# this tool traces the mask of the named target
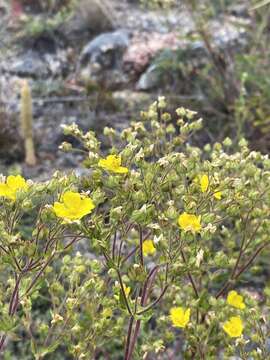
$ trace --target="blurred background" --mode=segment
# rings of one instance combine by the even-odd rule
[[[270,6],[264,0],[260,6],[260,1],[238,0],[49,0],[0,0],[0,173],[22,171],[27,178],[44,179],[57,169],[75,169],[80,173],[80,155],[63,153],[58,147],[64,141],[74,141],[63,135],[61,124],[77,123],[83,130],[95,130],[102,141],[102,131],[106,125],[122,129],[139,116],[139,111],[145,109],[158,95],[166,95],[172,110],[181,105],[197,111],[204,119],[204,129],[195,140],[198,145],[217,142],[229,136],[235,144],[244,136],[248,139],[252,148],[268,153],[270,116],[269,20]],[[102,142],[104,150],[108,145]]]

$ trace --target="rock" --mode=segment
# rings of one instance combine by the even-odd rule
[[[39,0],[11,0],[15,3],[19,3],[22,7],[24,12],[27,12],[33,14],[42,12],[43,8],[43,7],[41,3],[43,2]]]
[[[265,343],[265,348],[268,354],[270,354],[270,338],[268,338],[270,337],[266,338]]]
[[[144,33],[137,34],[132,38],[131,43],[124,55],[123,61],[124,63],[124,67],[130,71],[133,71],[138,74],[142,73],[147,67],[153,58],[162,50],[166,48],[175,49],[179,48],[183,42],[179,41],[179,33],[175,32],[171,32],[166,34],[144,32]]]
[[[63,26],[63,30],[66,36],[72,36],[76,37],[76,34],[81,37],[81,32],[88,31],[92,34],[99,34],[103,32],[112,30],[116,28],[117,22],[115,14],[113,9],[110,4],[110,0],[80,0],[75,9],[74,14],[69,21],[66,22]]]
[[[27,36],[23,41],[25,49],[26,48],[30,48],[36,53],[40,55],[52,54],[56,54],[57,48],[60,42],[60,38],[55,35],[56,34],[44,32],[40,34],[32,37],[31,36]]]
[[[145,73],[143,73],[138,82],[136,86],[136,88],[137,90],[146,91],[154,88],[158,86],[159,84],[160,76],[160,72],[156,64],[152,64],[147,70]]]
[[[5,71],[18,76],[21,77],[44,78],[46,78],[49,74],[49,70],[45,62],[41,58],[38,53],[34,52],[30,50],[30,51],[23,55],[12,63],[5,67]]]
[[[164,87],[164,83],[162,80],[164,74],[166,81],[169,77],[173,82],[177,78],[182,76],[181,71],[181,63],[189,67],[190,73],[194,73],[199,68],[203,66],[210,61],[209,54],[204,42],[200,40],[192,41],[186,40],[182,40],[176,37],[175,33],[165,35],[159,34],[149,36],[145,44],[136,42],[133,43],[124,56],[125,65],[129,67],[129,71],[139,72],[142,68],[146,66],[149,60],[147,70],[140,77],[135,88],[146,91],[159,87]],[[242,26],[237,26],[233,24],[234,18],[230,17],[229,19],[223,19],[223,22],[219,21],[214,21],[210,24],[209,33],[212,34],[210,39],[213,49],[218,57],[223,58],[225,53],[229,50],[240,51],[246,44],[246,29]]]
[[[60,77],[64,76],[70,72],[70,62],[68,59],[68,54],[66,50],[59,50],[54,54],[50,54],[48,53],[44,55],[44,60],[48,69],[53,77]]]
[[[43,55],[36,51],[29,50],[29,51],[21,55],[17,55],[17,59],[10,63],[6,62],[2,63],[3,72],[12,75],[16,76],[20,78],[31,78],[35,80],[41,80],[45,81],[50,77],[57,77],[65,75],[67,71],[69,64],[67,57],[67,51],[63,50],[59,50],[55,53],[46,53]]]
[[[9,164],[14,161],[22,160],[23,156],[23,144],[18,131],[18,126],[16,118],[10,116],[6,111],[5,107],[0,104],[0,158],[5,164]]]
[[[248,11],[249,7],[247,4],[242,4],[238,3],[240,4],[231,4],[233,5],[229,6],[228,11],[233,15],[239,17],[248,17],[249,15]]]
[[[87,84],[87,79],[91,80],[103,85],[107,88],[115,88],[126,82],[126,78],[123,69],[123,55],[129,44],[129,33],[124,30],[120,30],[113,32],[105,33],[97,37],[85,46],[80,56],[79,62],[82,69],[81,75]]]
[[[93,40],[85,46],[81,54],[80,59],[81,64],[88,62],[86,61],[95,62],[101,62],[105,53],[105,58],[106,58],[107,53],[112,52],[119,53],[120,56],[129,45],[129,36],[127,32],[122,30],[118,30],[118,31],[107,33],[100,35]],[[111,65],[111,62],[108,63],[107,59],[103,60],[105,64]]]
[[[222,51],[236,46],[241,46],[245,45],[247,40],[246,35],[246,26],[250,24],[250,21],[247,19],[243,19],[232,16],[228,17],[225,17],[219,21],[212,21],[209,27],[209,33],[211,34],[212,38],[213,45],[217,48]]]
[[[4,16],[6,16],[8,11],[6,3],[2,0],[0,0],[0,15],[3,20]]]

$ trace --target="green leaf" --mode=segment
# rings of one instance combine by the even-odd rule
[[[37,353],[36,352],[35,358],[38,359],[44,358],[47,355],[54,352],[57,349],[61,342],[61,340],[59,340],[55,342],[54,343],[47,347],[41,347]]]
[[[10,332],[12,330],[16,327],[16,320],[12,318],[8,315],[2,315],[2,318],[0,320],[0,331],[6,332]]]

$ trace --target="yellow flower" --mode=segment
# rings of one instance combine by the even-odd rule
[[[120,297],[121,295],[122,297],[122,288],[118,282],[116,280],[115,284],[115,288],[116,292],[114,296],[115,299],[119,301]],[[127,286],[123,283],[123,288],[126,298],[128,298],[130,294],[131,290],[131,288]]]
[[[243,309],[246,307],[245,303],[243,301],[243,297],[237,293],[237,292],[233,290],[228,293],[227,299],[227,303],[232,306],[234,307],[242,310]]]
[[[153,255],[156,251],[156,249],[152,240],[145,240],[143,243],[143,248],[142,246],[143,254],[144,256]]]
[[[128,172],[128,168],[121,166],[121,157],[116,155],[109,155],[105,158],[107,159],[102,159],[98,162],[98,166],[99,166],[107,170],[115,173],[119,173],[121,174],[126,173]]]
[[[128,287],[124,284],[123,283],[124,290],[126,297],[128,297],[130,293],[131,289],[132,288]]]
[[[61,202],[55,202],[53,206],[53,210],[58,217],[68,220],[79,220],[92,211],[95,207],[95,206],[91,198],[83,196],[78,193],[70,191],[67,191],[62,195]]]
[[[188,323],[189,323],[190,317],[190,308],[186,309],[185,309],[181,307],[174,307],[170,309],[170,318],[173,324],[173,326],[183,328],[185,328]]]
[[[207,175],[203,175],[200,179],[200,182],[201,190],[203,193],[207,191],[209,186],[209,179]]]
[[[231,317],[223,326],[223,330],[231,337],[239,337],[242,335],[243,329],[243,324],[241,318],[238,316],[234,317]]]
[[[26,191],[29,187],[29,186],[26,181],[22,176],[19,175],[15,176],[11,175],[7,177],[6,183],[0,183],[0,196],[2,196],[8,198],[12,200],[16,200],[17,193],[20,191]]]
[[[216,191],[213,195],[217,200],[221,200],[222,196],[222,192],[220,191]]]
[[[179,216],[178,221],[179,226],[185,231],[189,231],[194,232],[192,233],[199,232],[201,229],[201,224],[200,222],[201,218],[199,215],[198,217],[195,215],[184,212]]]
[[[198,176],[195,178],[196,182],[200,181],[200,184],[201,190],[204,194],[209,188],[209,177],[205,174],[206,175]],[[222,196],[222,192],[216,189],[214,193],[213,194],[214,198],[218,199],[216,200],[221,200]]]

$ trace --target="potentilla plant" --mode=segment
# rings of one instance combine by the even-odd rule
[[[262,252],[266,252],[269,244],[270,162],[267,156],[250,150],[245,140],[240,141],[238,151],[233,151],[230,139],[200,149],[192,143],[192,133],[202,128],[202,121],[195,112],[182,108],[176,110],[177,121],[172,120],[172,115],[166,111],[166,100],[161,96],[146,112],[142,112],[140,121],[133,123],[119,135],[112,128],[105,128],[104,133],[112,147],[106,154],[101,153],[100,144],[93,132],[84,133],[75,125],[63,127],[66,134],[75,136],[82,144],[85,151],[84,165],[89,169],[89,175],[81,178],[56,174],[52,180],[42,184],[29,183],[19,176],[4,178],[0,187],[1,204],[1,266],[5,278],[2,282],[2,328],[1,348],[24,328],[31,343],[31,350],[36,359],[41,359],[61,347],[75,359],[155,359],[163,352],[182,353],[185,359],[214,359],[218,356],[238,355],[245,359],[249,356],[260,359],[267,359],[268,314],[244,287],[242,281]],[[47,316],[38,316],[33,312],[45,292],[47,300]],[[64,142],[62,150],[72,151],[72,145]],[[31,230],[22,226],[30,218]],[[78,253],[80,243],[88,249]]]
[[[96,191],[101,191],[105,201],[103,205],[104,214],[99,227],[104,233],[100,242],[101,248],[110,276],[117,281],[121,289],[123,310],[130,317],[126,342],[125,359],[131,359],[133,355],[139,358],[156,349],[142,343],[139,332],[149,328],[149,319],[164,322],[164,316],[174,328],[181,328],[185,344],[186,356],[202,358],[217,354],[217,348],[226,353],[245,352],[247,342],[251,342],[253,334],[249,330],[254,322],[254,305],[249,298],[250,307],[240,301],[242,295],[237,291],[238,281],[268,245],[269,217],[269,158],[249,149],[245,140],[239,142],[239,152],[232,152],[230,139],[225,139],[223,144],[208,145],[201,149],[191,145],[192,133],[201,128],[202,119],[196,120],[196,113],[182,108],[175,110],[178,117],[176,124],[171,121],[171,115],[166,112],[165,98],[159,98],[146,112],[142,112],[140,122],[135,122],[118,137],[113,129],[105,128],[104,133],[111,142],[112,148],[108,156],[101,156],[98,142],[92,133],[83,134],[76,126],[66,127],[64,132],[75,135],[84,145],[87,152],[85,164],[92,172],[89,187]],[[265,352],[264,345],[258,348],[258,354]],[[233,301],[243,304],[236,307],[232,305]],[[163,347],[157,342],[158,351]],[[159,335],[165,345],[166,340]],[[138,351],[137,342],[141,345]]]

